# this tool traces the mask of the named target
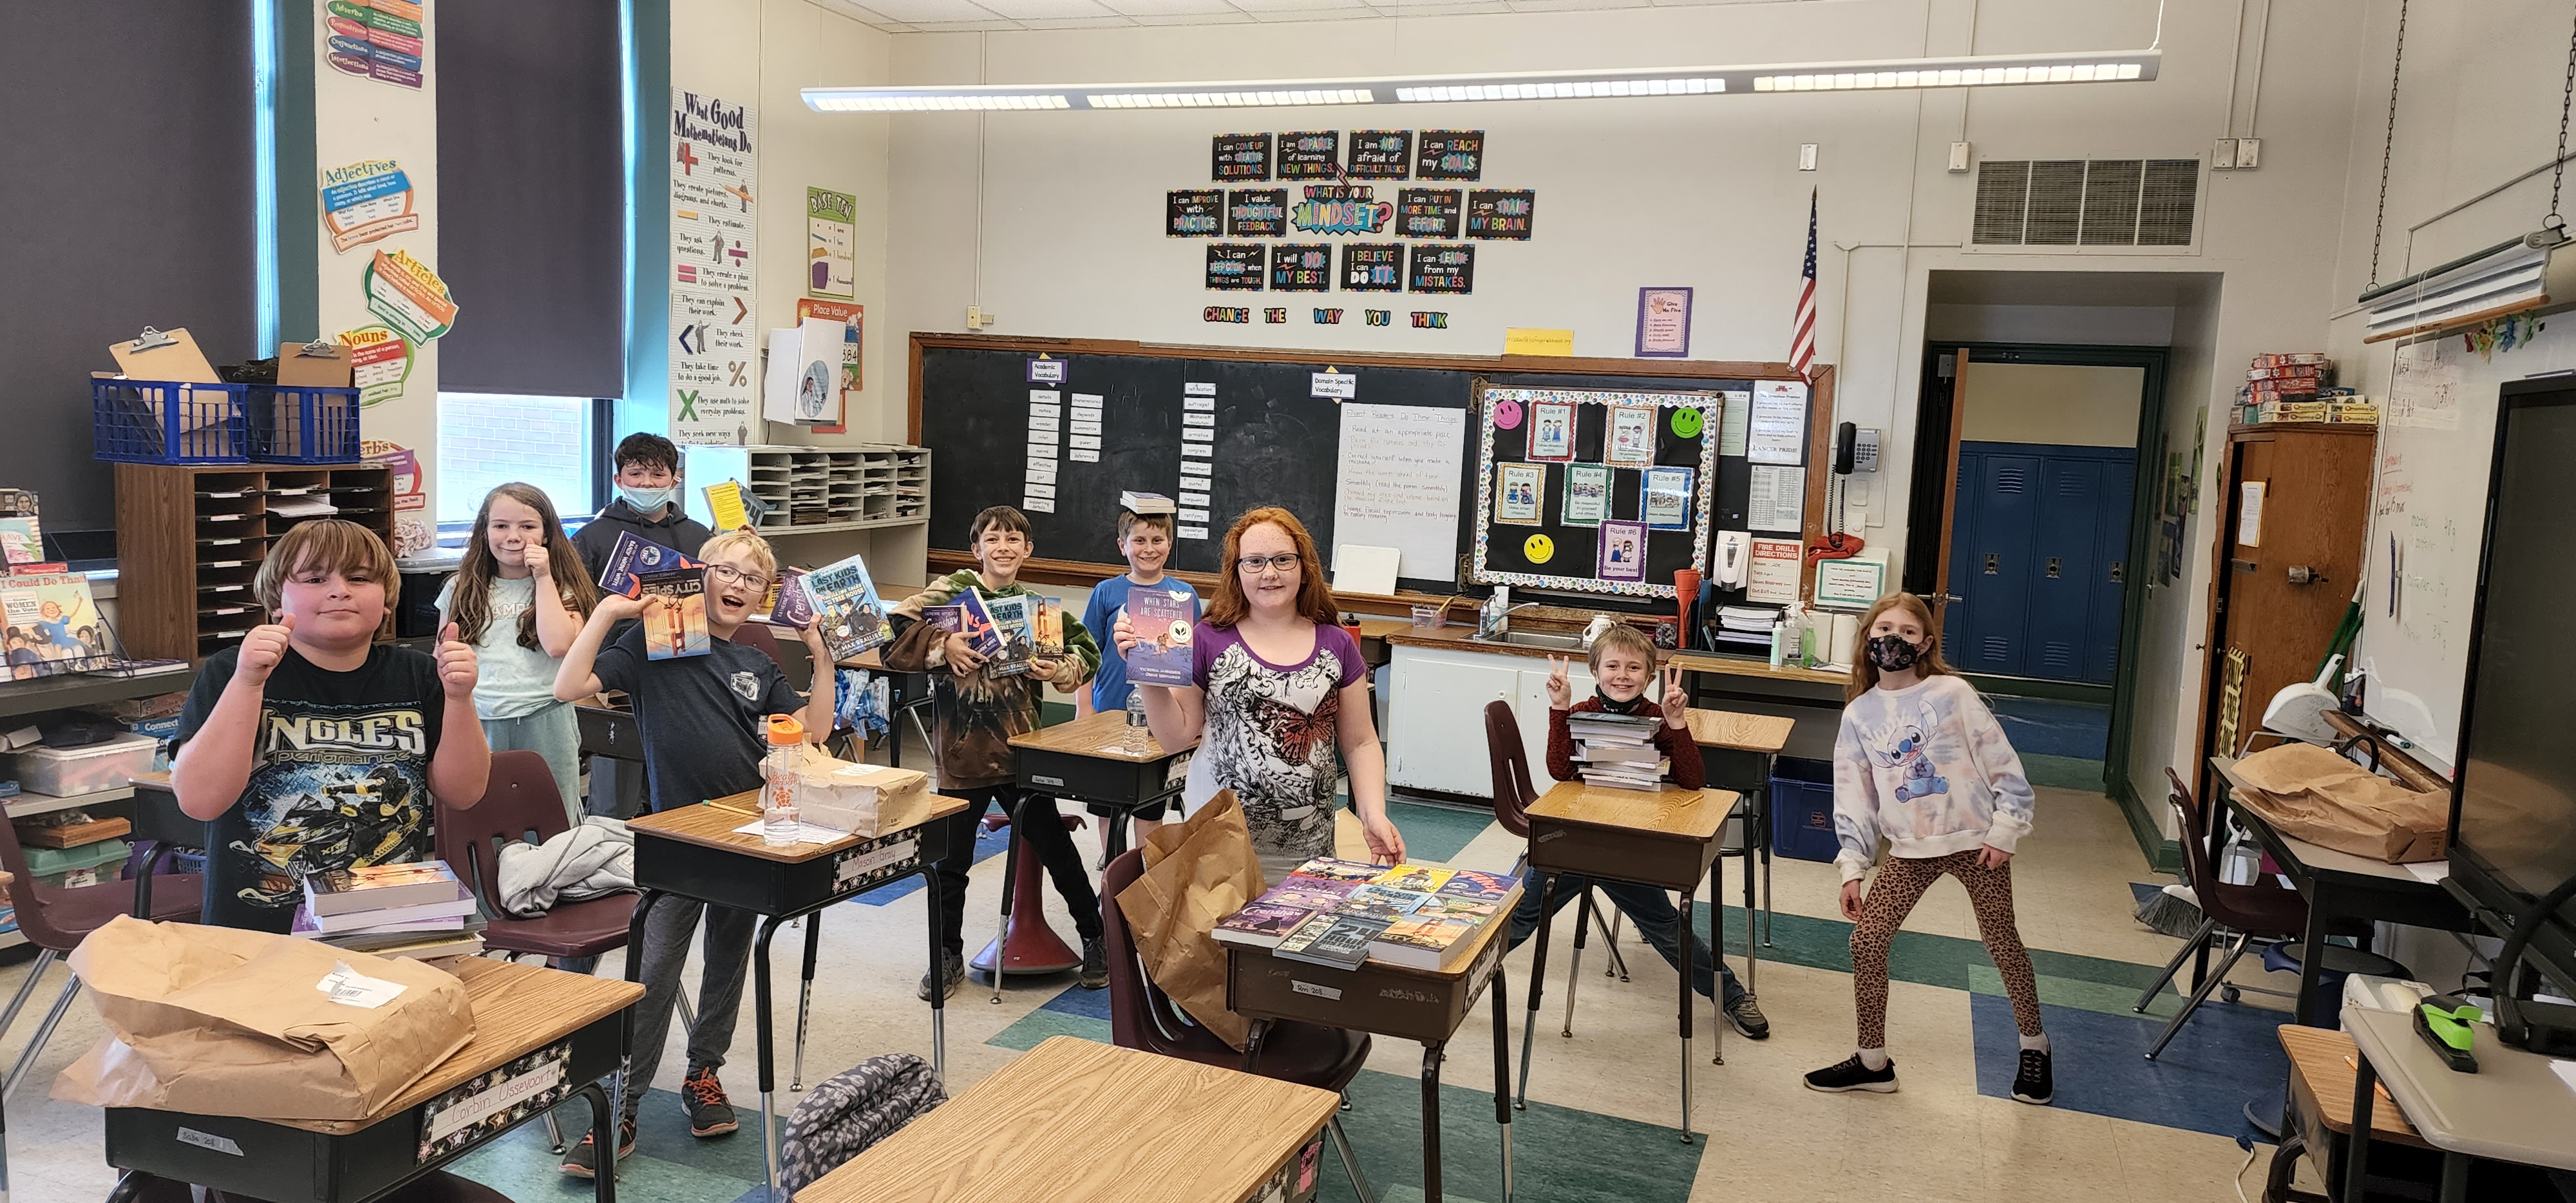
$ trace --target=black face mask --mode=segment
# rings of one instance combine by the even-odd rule
[[[1918,662],[1922,649],[1894,634],[1874,636],[1868,641],[1867,652],[1872,663],[1883,672],[1897,672],[1912,668]]]
[[[1646,694],[1642,692],[1633,698],[1623,701],[1613,699],[1596,685],[1596,699],[1603,710],[1612,713],[1624,715],[1634,715],[1648,700]]]

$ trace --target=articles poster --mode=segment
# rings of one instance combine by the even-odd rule
[[[671,254],[669,396],[672,439],[683,444],[750,444],[756,427],[757,365],[755,154],[756,115],[751,107],[675,88],[670,96],[670,220]]]
[[[855,297],[855,195],[811,187],[807,188],[809,241],[807,292],[820,297],[850,299]]]
[[[395,233],[416,230],[420,224],[413,187],[394,159],[363,161],[323,170],[320,175],[320,200],[325,226],[336,254]]]
[[[362,285],[368,311],[416,344],[433,340],[445,334],[452,326],[458,307],[449,295],[446,284],[430,268],[403,249],[389,253],[378,250],[363,272]]]

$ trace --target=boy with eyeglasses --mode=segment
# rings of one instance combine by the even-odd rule
[[[980,569],[956,571],[894,607],[890,617],[899,634],[882,658],[890,672],[931,672],[934,690],[934,752],[941,793],[967,800],[967,809],[948,819],[947,854],[937,865],[943,961],[921,984],[919,997],[953,993],[963,980],[963,920],[977,824],[990,805],[998,802],[1012,815],[1018,837],[1039,856],[1070,912],[1083,948],[1079,982],[1086,989],[1106,988],[1107,975],[1100,900],[1052,798],[1025,794],[1018,788],[1011,736],[1035,730],[1045,685],[1076,690],[1091,678],[1101,659],[1095,637],[1072,615],[1063,617],[1063,654],[1036,661],[1034,672],[993,678],[965,637],[922,621],[926,608],[948,605],[970,589],[991,597],[1029,593],[1016,576],[1033,551],[1029,521],[1017,508],[996,505],[977,514],[970,527],[969,542]]]
[[[810,698],[796,693],[769,654],[732,638],[764,598],[777,570],[768,542],[744,530],[711,536],[702,547],[709,649],[706,655],[654,660],[647,653],[643,623],[629,622],[668,598],[604,596],[564,657],[553,691],[558,700],[577,701],[611,688],[628,695],[644,741],[650,807],[656,812],[741,793],[759,787],[769,716],[798,714],[810,740],[820,742],[833,728],[834,702],[829,653],[814,626],[801,633],[815,673]],[[646,992],[635,1016],[630,1069],[624,1080],[617,1157],[633,1152],[638,1110],[660,1059],[690,938],[704,911],[703,968],[697,1023],[687,1037],[688,1066],[681,1091],[693,1135],[705,1138],[734,1132],[738,1124],[716,1074],[730,1045],[751,950],[756,915],[665,896],[651,910],[637,955]],[[563,1161],[563,1171],[584,1178],[598,1172],[598,1154],[587,1136]]]

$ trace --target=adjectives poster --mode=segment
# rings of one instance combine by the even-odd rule
[[[756,125],[752,107],[674,88],[670,98],[670,193],[671,267],[669,399],[672,438],[678,443],[747,445],[756,441],[756,335],[759,328],[755,311]]]
[[[325,169],[320,174],[320,198],[324,223],[335,253],[343,253],[359,245],[418,228],[420,221],[411,182],[393,159],[363,161]]]

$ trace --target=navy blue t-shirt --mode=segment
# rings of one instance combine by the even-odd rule
[[[657,812],[733,795],[761,786],[760,766],[767,749],[765,719],[772,715],[797,713],[806,699],[790,687],[775,661],[759,649],[726,639],[711,638],[707,655],[650,660],[641,622],[631,623],[599,653],[594,670],[602,688],[626,693],[644,740],[650,810]]]

